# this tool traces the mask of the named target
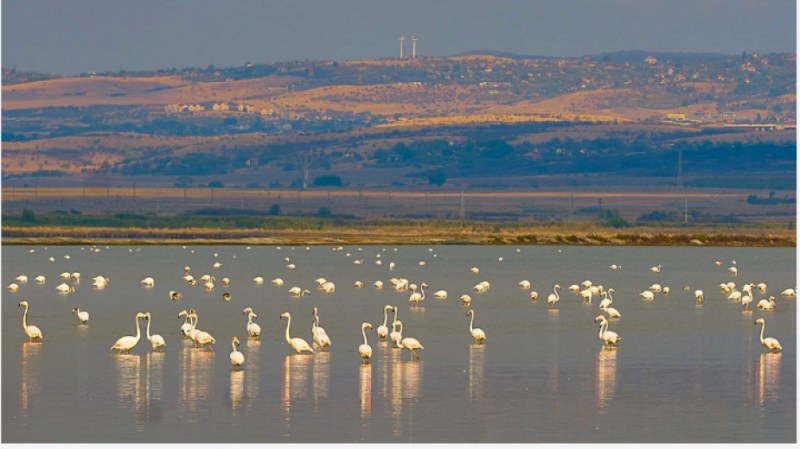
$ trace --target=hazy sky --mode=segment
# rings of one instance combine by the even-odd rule
[[[247,61],[266,63],[294,60],[336,60],[398,56],[400,35],[406,35],[406,53],[410,53],[410,35],[417,34],[418,55],[443,56],[473,50],[489,49],[530,55],[577,56],[622,50],[740,53],[747,52],[796,52],[796,0],[309,0],[2,0],[2,67],[62,74],[109,70],[227,66],[238,66]]]

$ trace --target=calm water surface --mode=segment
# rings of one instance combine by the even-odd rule
[[[779,294],[797,284],[795,249],[455,246],[276,247],[272,246],[145,246],[139,247],[3,246],[2,251],[2,442],[595,442],[796,442],[796,300]],[[413,336],[424,344],[420,360],[367,334],[374,355],[369,365],[359,363],[360,323],[382,324],[385,304],[397,305],[405,336]],[[609,324],[622,338],[618,349],[605,349],[598,335],[599,298],[586,303],[566,288],[586,280],[616,290],[613,304],[623,316]],[[295,355],[284,339],[286,321],[278,318],[286,310],[293,315],[291,334],[311,341],[311,311],[316,306],[333,345],[313,355]],[[144,337],[129,355],[118,355],[108,349],[122,335],[134,335],[136,312],[152,312],[152,330],[167,340],[165,353],[153,353]],[[191,307],[198,311],[200,328],[216,336],[213,352],[195,348],[181,337],[179,311]],[[749,311],[720,293],[719,283],[766,282],[767,294],[757,292]],[[388,280],[394,276],[429,285],[426,299],[414,308],[408,303],[409,292],[395,292]],[[20,299],[30,301],[29,323],[41,327],[45,341],[29,344],[21,327]],[[483,346],[472,343],[466,309],[458,297],[471,294],[476,323],[489,337]],[[767,320],[766,334],[782,341],[783,354],[764,353],[754,321],[761,316]],[[260,340],[247,339],[243,307],[254,307],[262,330]],[[184,283],[184,265],[197,277],[207,273],[217,278],[214,291]],[[228,359],[234,334],[239,337],[246,360],[243,371],[232,370]],[[81,272],[74,294],[56,293],[61,272]],[[643,301],[638,294],[654,283],[670,287],[670,294],[657,293],[653,301]],[[775,311],[758,310],[754,304],[771,294],[778,298]],[[336,292],[322,293],[313,281],[321,276],[336,283]],[[561,299],[553,309],[545,301],[556,282],[562,286]],[[88,325],[79,325],[71,310],[76,305],[92,314]],[[30,278],[16,293],[4,288],[22,273]],[[529,279],[540,298],[534,302],[517,284]],[[92,287],[91,277],[108,276],[111,282],[103,291]],[[287,290],[294,285],[313,291],[308,297],[292,298]],[[484,279],[492,283],[489,292],[477,294],[472,287]],[[695,289],[705,290],[705,301],[699,306],[692,297]],[[181,291],[182,301],[169,301],[169,290]],[[146,275],[155,278],[154,288],[140,286]],[[433,291],[446,289],[448,299],[433,299]],[[286,280],[281,288],[268,282],[275,276]],[[381,291],[371,287],[377,279],[387,284]],[[33,282],[36,275],[47,276],[44,285]],[[738,277],[727,273],[735,259]],[[254,276],[264,276],[264,285],[254,284]],[[232,294],[231,302],[222,301],[223,291]],[[661,274],[648,270],[661,263]]]

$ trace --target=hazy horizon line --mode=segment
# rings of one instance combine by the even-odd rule
[[[609,55],[637,54],[668,55],[688,55],[699,56],[703,55],[724,56],[736,56],[740,53],[734,53],[703,51],[696,52],[688,51],[654,51],[642,49],[620,50],[586,54],[575,56],[551,55],[536,55],[517,53],[509,51],[489,49],[476,49],[445,55],[421,55],[416,57],[420,59],[451,58],[476,55],[484,55],[522,59],[573,59],[590,58]],[[257,62],[249,60],[244,61],[237,65],[218,65],[210,62],[206,67],[199,66],[169,67],[139,68],[132,69],[120,68],[113,70],[70,72],[47,72],[15,67],[9,67],[2,65],[2,70],[11,70],[24,73],[36,73],[40,74],[66,77],[77,76],[92,73],[147,72],[152,71],[175,70],[179,71],[197,69],[203,70],[212,67],[225,69],[240,67],[247,64],[262,65],[282,64],[296,62],[335,62],[369,60],[385,60],[400,59],[397,57],[386,56],[382,57],[362,57],[342,59],[306,59],[283,60],[268,62]],[[796,52],[748,52],[744,51],[741,53],[752,54],[796,54]],[[402,59],[413,59],[407,56]]]

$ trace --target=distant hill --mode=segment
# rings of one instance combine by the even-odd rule
[[[737,170],[745,170],[756,162],[749,150],[773,155],[766,167],[790,178],[794,165],[786,150],[794,144],[794,132],[785,130],[796,122],[796,54],[717,55],[629,51],[575,58],[552,58],[479,50],[454,56],[340,61],[294,61],[271,64],[248,63],[242,66],[124,72],[66,77],[3,69],[3,176],[46,177],[54,182],[72,177],[115,176],[196,177],[264,170],[278,177],[271,182],[287,185],[303,160],[298,155],[314,152],[316,168],[336,174],[374,170],[369,181],[400,186],[442,171],[447,178],[473,179],[484,173],[499,176],[561,175],[619,168],[646,179],[649,167],[671,161],[674,144],[693,150],[705,148],[715,157],[726,154],[718,145],[740,144],[747,148],[736,155]]]

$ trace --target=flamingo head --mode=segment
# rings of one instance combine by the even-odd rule
[[[754,323],[754,325],[760,324],[764,324],[765,322],[766,321],[762,318],[757,319]]]
[[[23,306],[27,307],[28,306],[28,302],[25,300],[18,302],[18,307],[22,307]]]
[[[280,315],[280,317],[281,319],[285,317],[290,317],[290,316],[289,312],[285,312]]]

